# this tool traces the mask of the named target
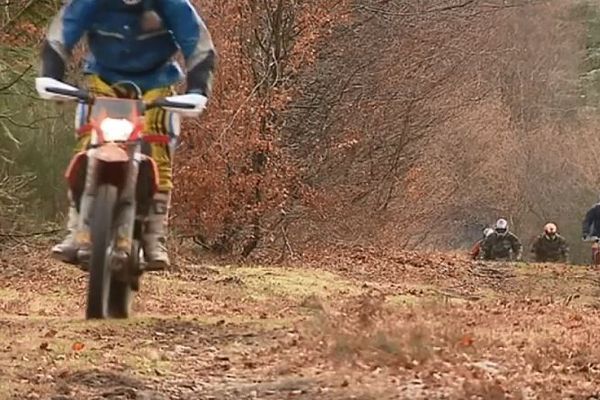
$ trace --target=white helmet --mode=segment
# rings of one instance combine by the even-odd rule
[[[547,237],[552,239],[556,237],[557,231],[557,226],[553,223],[547,223],[544,227],[544,232]]]
[[[484,229],[483,232],[484,237],[487,237],[491,235],[494,231],[494,229],[488,227]]]
[[[508,222],[504,219],[498,219],[495,225],[495,231],[497,234],[501,236],[505,235],[508,231]]]

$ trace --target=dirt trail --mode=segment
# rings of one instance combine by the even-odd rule
[[[20,257],[5,255],[0,261],[0,399],[461,399],[469,398],[514,399],[586,399],[600,390],[600,339],[597,334],[599,274],[582,267],[546,266],[471,263],[459,257],[361,249],[348,249],[345,256],[306,263],[302,268],[209,266],[189,264],[174,273],[148,275],[135,306],[135,317],[127,321],[87,322],[82,319],[85,274],[30,253]]]

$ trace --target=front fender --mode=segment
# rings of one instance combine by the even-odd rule
[[[94,158],[104,162],[110,163],[115,162],[125,162],[129,161],[129,155],[125,149],[118,145],[114,143],[108,143],[97,148],[92,154]]]

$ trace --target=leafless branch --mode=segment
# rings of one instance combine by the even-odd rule
[[[0,237],[7,238],[28,238],[38,236],[44,236],[53,235],[59,233],[63,231],[63,229],[49,229],[51,230],[40,231],[28,233],[23,233],[19,232],[15,233],[0,233]]]
[[[0,92],[4,91],[10,88],[14,85],[25,76],[26,73],[31,70],[32,66],[33,65],[28,65],[17,77],[3,86],[0,86]]]

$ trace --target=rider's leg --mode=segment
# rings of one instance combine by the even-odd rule
[[[167,238],[168,218],[171,194],[168,192],[157,192],[154,197],[148,217],[145,231],[143,236],[145,256],[148,262],[148,269],[159,270],[171,267],[166,244]]]
[[[148,268],[158,270],[170,267],[170,262],[167,247],[168,221],[171,198],[171,191],[173,187],[172,180],[171,162],[167,146],[152,144],[152,157],[157,164],[159,173],[159,191],[154,195],[147,219],[147,223],[144,232],[143,238],[145,255],[148,262]]]
[[[158,270],[168,268],[170,264],[167,247],[168,219],[171,197],[171,192],[173,188],[172,175],[172,152],[169,145],[156,143],[151,143],[151,157],[157,163],[159,178],[159,184],[158,191],[153,198],[143,236],[144,253],[148,264],[148,269]],[[179,121],[172,114],[159,109],[151,109],[145,116],[145,133],[170,136],[179,133]],[[152,90],[144,94],[144,99],[149,100],[174,94],[173,88],[167,87]]]
[[[52,249],[52,257],[64,262],[72,263],[76,262],[77,256],[77,251],[78,247],[76,241],[76,233],[78,226],[79,216],[70,190],[68,194],[69,200],[69,204],[67,224],[67,235],[62,242],[56,245]]]

